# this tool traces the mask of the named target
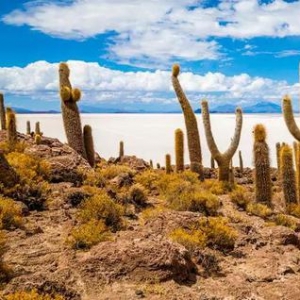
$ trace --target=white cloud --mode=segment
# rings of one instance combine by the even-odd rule
[[[261,3],[257,0],[223,1],[216,7],[201,7],[201,1],[191,0],[150,0],[146,1],[134,0],[76,0],[67,2],[33,1],[26,5],[23,10],[16,10],[1,18],[6,24],[30,26],[33,30],[37,30],[56,37],[81,40],[110,32],[115,32],[112,44],[108,46],[109,54],[119,60],[131,63],[135,60],[139,64],[177,59],[199,60],[204,59],[216,59],[220,57],[220,49],[216,43],[211,41],[210,37],[229,37],[241,39],[264,36],[271,37],[279,37],[300,35],[299,17],[300,1],[288,2],[281,0],[276,0],[267,4]],[[191,10],[189,5],[197,5]]]
[[[163,105],[176,102],[170,78],[170,72],[157,70],[153,72],[125,72],[109,69],[101,66],[97,63],[89,63],[81,61],[70,61],[69,64],[71,71],[71,81],[74,87],[80,87],[83,91],[83,100],[85,104],[89,104],[97,102],[116,103],[152,103]],[[235,103],[243,101],[249,102],[265,100],[280,101],[281,97],[287,93],[296,96],[299,89],[299,84],[290,85],[285,81],[278,81],[260,77],[252,77],[247,74],[241,74],[233,76],[227,76],[221,73],[215,73],[209,72],[203,75],[199,75],[189,72],[183,72],[180,76],[180,80],[184,89],[193,103],[197,103],[203,97],[215,102],[222,101],[226,102],[230,101]],[[12,95],[26,95],[27,97],[38,98],[42,101],[47,100],[54,100],[59,101],[58,90],[58,64],[44,61],[38,61],[23,68],[19,67],[4,68],[0,68],[0,91]]]

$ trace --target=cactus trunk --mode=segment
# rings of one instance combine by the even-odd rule
[[[166,174],[170,174],[172,172],[171,161],[171,156],[170,154],[166,154],[165,158],[166,166]]]
[[[122,158],[124,155],[124,142],[122,141],[120,141],[119,148],[119,158]]]
[[[16,122],[16,118],[15,114],[13,110],[9,108],[7,108],[6,118],[7,122],[6,126],[7,130],[7,137],[9,146],[12,148],[14,147],[17,141],[17,131]]]
[[[6,130],[6,116],[4,102],[4,97],[2,93],[0,93],[0,112],[1,124],[1,128],[2,130]]]
[[[243,175],[244,172],[243,163],[242,153],[243,152],[239,151],[239,157],[240,171]]]
[[[200,180],[204,180],[204,174],[203,172],[202,157],[200,139],[196,117],[192,108],[188,100],[183,91],[179,81],[178,76],[180,71],[180,67],[174,64],[172,74],[172,84],[183,112],[186,127],[188,146],[191,168],[192,171],[198,173]]]
[[[177,174],[178,172],[182,172],[184,169],[184,137],[183,133],[181,129],[177,129],[175,132],[175,156],[176,170]]]
[[[27,135],[31,135],[31,128],[30,121],[27,121],[26,124],[26,133]]]
[[[84,140],[85,151],[87,156],[87,159],[91,167],[94,167],[95,165],[95,155],[93,138],[92,134],[92,130],[91,126],[85,124],[83,132]]]

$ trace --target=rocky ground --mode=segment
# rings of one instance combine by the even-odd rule
[[[25,228],[5,231],[7,239],[7,249],[3,258],[5,264],[12,270],[13,276],[10,281],[3,286],[3,296],[18,290],[35,288],[40,292],[61,294],[66,299],[96,300],[107,299],[166,299],[174,300],[185,299],[214,300],[237,299],[295,300],[300,299],[300,236],[297,231],[283,226],[276,226],[265,219],[250,214],[234,205],[226,194],[218,196],[222,204],[219,214],[228,218],[232,227],[239,232],[233,251],[221,251],[211,247],[190,252],[183,246],[171,240],[168,235],[179,226],[183,227],[201,217],[201,213],[182,211],[165,210],[159,211],[150,218],[144,219],[141,211],[134,211],[130,217],[125,216],[127,224],[126,229],[114,233],[112,240],[102,242],[86,251],[75,250],[71,248],[67,241],[71,230],[77,222],[76,214],[78,209],[65,198],[66,191],[79,188],[78,167],[89,169],[88,164],[70,148],[55,139],[43,138],[41,145],[35,145],[32,138],[20,134],[19,138],[27,142],[25,153],[46,159],[51,165],[51,174],[50,193],[47,200],[47,208],[41,211],[24,212]],[[138,171],[148,167],[146,163],[136,158],[126,157],[122,163],[127,164]],[[244,177],[237,173],[236,181],[248,186],[249,190],[253,189],[251,182],[251,171],[246,169]],[[148,200],[153,207],[160,206],[163,200],[153,194]],[[214,176],[214,171],[206,170],[206,177]],[[5,132],[0,132],[0,141],[5,139]],[[112,159],[110,163],[121,163]]]

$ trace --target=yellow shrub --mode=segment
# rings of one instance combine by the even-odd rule
[[[204,248],[206,244],[206,235],[200,230],[190,230],[188,231],[182,228],[179,228],[175,230],[170,234],[170,238],[174,241],[182,245],[186,248],[191,251],[193,251],[200,248]]]
[[[21,182],[26,183],[30,183],[33,181],[39,182],[48,176],[50,170],[50,166],[48,162],[44,160],[22,153],[12,152],[7,155],[7,159],[10,165],[14,167],[18,175],[20,176]]]
[[[292,215],[298,218],[300,218],[300,205],[298,204],[297,204],[292,203],[288,205],[287,208],[287,212]]]
[[[259,203],[251,203],[247,205],[246,211],[251,214],[254,215],[264,218],[270,216],[272,214],[272,210],[267,206],[263,204]]]
[[[133,174],[134,172],[132,169],[126,166],[122,165],[110,165],[105,168],[98,170],[97,168],[97,172],[106,179],[109,180],[114,178],[122,173],[129,173]]]
[[[23,291],[15,292],[15,293],[4,296],[4,300],[64,300],[65,298],[59,295],[53,296],[43,294],[39,294],[36,290],[32,290],[30,291]]]
[[[146,189],[151,190],[155,189],[157,187],[157,183],[161,176],[159,173],[153,170],[147,170],[143,172],[142,173],[135,176],[135,182],[139,183],[145,187]]]
[[[238,186],[234,191],[230,193],[230,197],[231,201],[237,205],[237,206],[242,208],[245,209],[249,203],[251,199],[250,200],[250,196],[246,189],[240,186]]]
[[[105,185],[105,179],[102,174],[93,170],[88,170],[90,171],[84,171],[83,174],[84,181],[83,182],[84,185],[94,186],[96,187],[103,188]]]
[[[26,143],[22,141],[15,143],[12,145],[7,142],[8,141],[4,141],[0,143],[0,149],[6,154],[13,151],[14,152],[18,152],[23,153],[26,147]]]
[[[17,228],[22,226],[22,212],[20,206],[17,205],[13,200],[4,198],[0,198],[0,229],[6,229],[8,230],[13,228]]]
[[[93,219],[98,220],[103,220],[107,226],[111,227],[113,230],[117,230],[121,228],[122,224],[121,216],[123,213],[123,207],[115,203],[104,191],[99,193],[84,201],[81,206],[80,216],[83,222],[87,222]]]
[[[225,181],[220,181],[214,180],[213,183],[209,189],[211,193],[215,194],[216,195],[221,195],[226,194],[233,191],[236,187],[236,185]]]
[[[275,218],[274,220],[277,225],[279,225],[291,228],[293,230],[297,229],[297,222],[290,217],[284,214],[278,214]]]
[[[86,223],[74,228],[71,233],[71,237],[70,242],[73,248],[76,249],[88,249],[92,246],[97,244],[100,242],[105,241],[110,239],[111,235],[104,223],[103,220],[96,220],[92,219]]]
[[[141,184],[137,183],[130,187],[128,194],[129,200],[133,202],[134,204],[138,205],[143,206],[146,204],[147,200],[147,192],[146,190]]]
[[[203,231],[207,237],[207,245],[214,248],[221,250],[230,250],[234,248],[235,241],[238,235],[236,231],[228,225],[227,219],[222,217],[209,217],[200,219],[199,223],[196,228]]]

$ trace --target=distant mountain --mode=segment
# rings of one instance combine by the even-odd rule
[[[12,107],[12,108],[16,113],[21,114],[50,114],[60,113],[59,111],[51,110],[34,111],[22,108],[16,107]]]
[[[260,102],[250,106],[248,106],[242,107],[243,112],[246,113],[281,113],[281,106],[271,102]],[[213,113],[234,113],[237,106],[230,104],[224,104],[211,109],[210,112]],[[195,113],[201,113],[201,108],[200,108],[196,110],[195,109]]]

